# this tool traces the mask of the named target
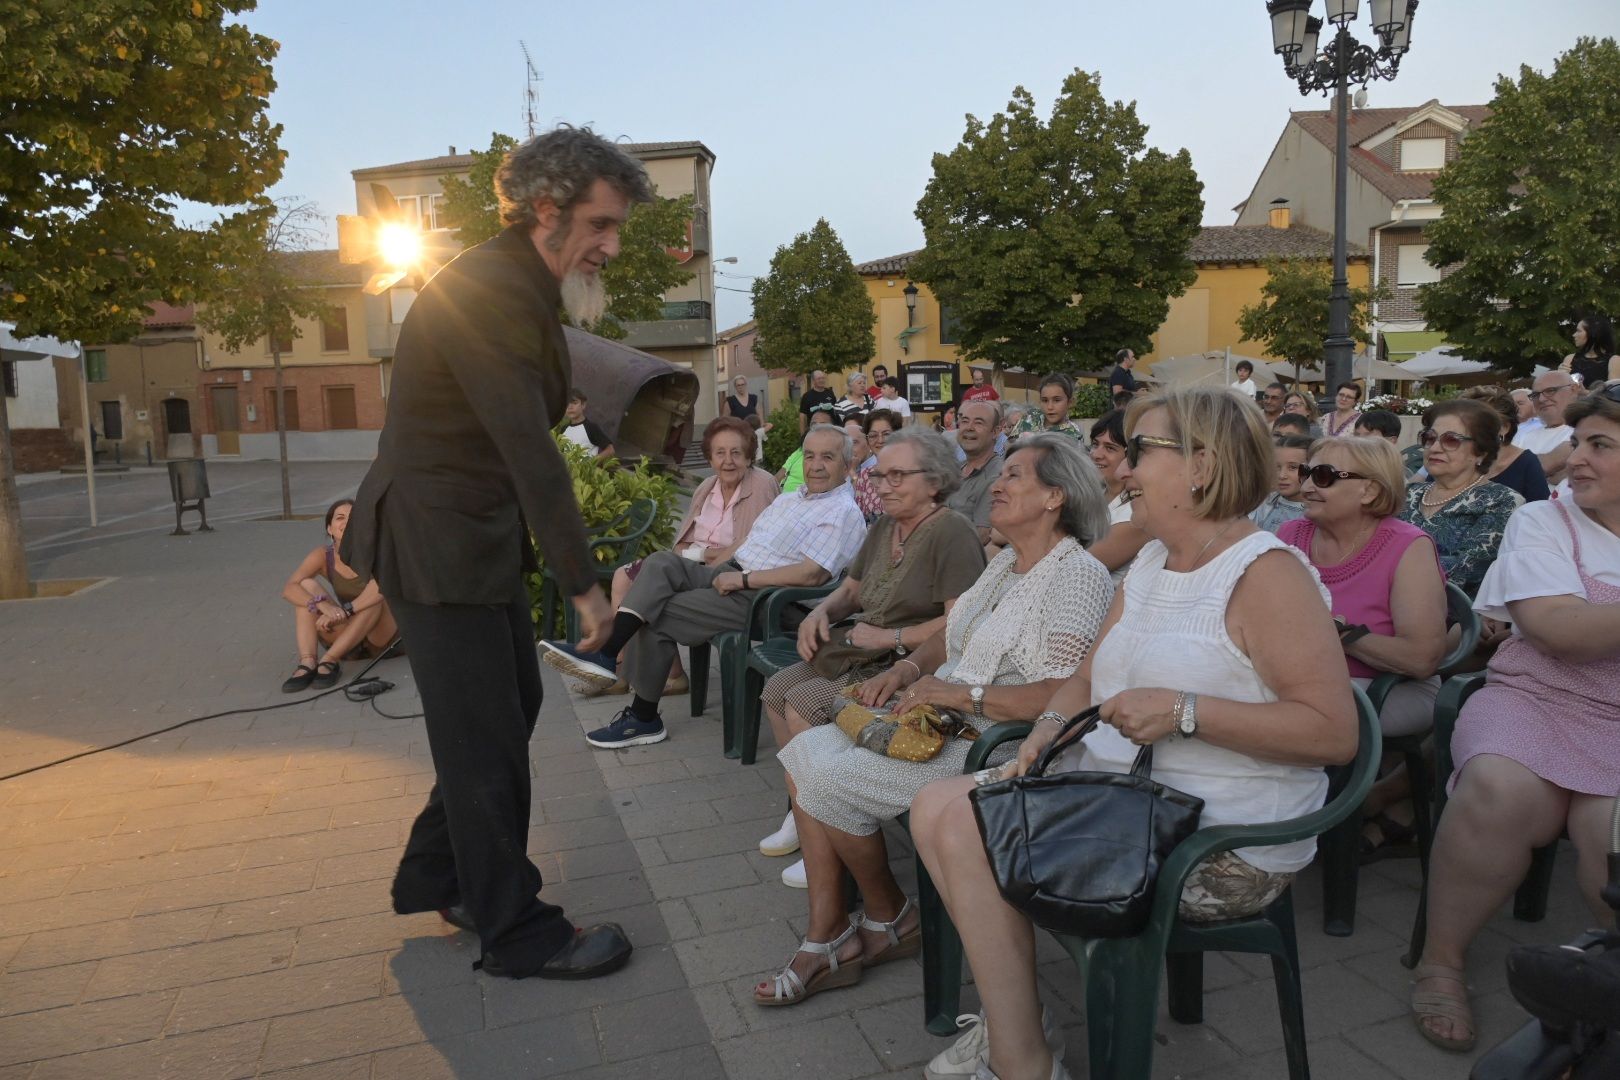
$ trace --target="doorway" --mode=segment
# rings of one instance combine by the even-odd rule
[[[160,434],[159,456],[166,458],[171,455],[192,456],[191,425],[188,400],[183,398],[166,398],[162,403],[162,428]]]
[[[219,454],[233,456],[240,455],[240,425],[238,412],[237,389],[233,386],[212,386],[210,390]]]

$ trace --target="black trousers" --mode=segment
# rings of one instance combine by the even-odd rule
[[[462,904],[479,930],[483,951],[514,972],[531,973],[571,940],[574,929],[559,907],[540,901],[541,874],[525,852],[532,804],[528,746],[542,702],[542,686],[527,593],[519,580],[512,601],[504,605],[426,605],[386,596],[407,646],[410,666],[421,697],[437,781],[412,829],[391,890],[395,911],[404,915]]]

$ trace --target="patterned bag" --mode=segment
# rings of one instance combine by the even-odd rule
[[[894,759],[920,762],[933,759],[942,751],[948,740],[954,737],[976,739],[980,733],[953,710],[941,710],[931,705],[918,705],[902,713],[876,712],[857,701],[862,684],[855,683],[840,691],[841,706],[836,711],[835,724],[858,746]]]

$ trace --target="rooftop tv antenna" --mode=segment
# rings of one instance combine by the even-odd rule
[[[537,132],[537,118],[538,86],[542,78],[532,61],[532,57],[525,42],[520,40],[520,47],[524,55],[526,68],[525,103],[525,118],[528,137],[533,138]]]

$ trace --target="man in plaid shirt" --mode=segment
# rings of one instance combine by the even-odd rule
[[[703,644],[722,632],[743,629],[755,589],[774,586],[817,586],[842,573],[864,542],[866,524],[847,479],[852,453],[851,437],[837,426],[813,426],[803,442],[804,486],[775,500],[757,519],[732,561],[712,566],[688,560],[669,550],[646,558],[611,625],[573,645],[552,641],[541,642],[544,662],[593,685],[607,687],[617,680],[620,654],[633,639],[637,645],[625,676],[634,698],[612,723],[587,735],[589,744],[605,749],[661,742],[668,736],[657,707],[678,644]]]

